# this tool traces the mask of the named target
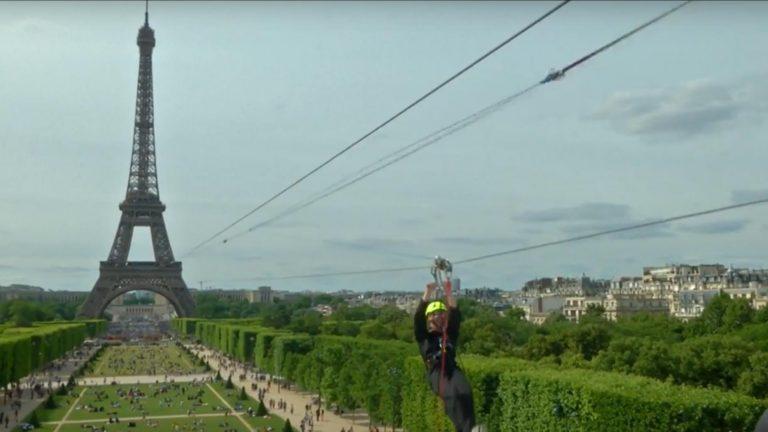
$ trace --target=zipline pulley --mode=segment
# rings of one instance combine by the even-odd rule
[[[436,256],[430,270],[437,287],[436,294],[437,298],[443,298],[443,290],[450,290],[450,283],[452,275],[452,265],[450,261],[440,256]]]
[[[556,81],[562,79],[565,75],[565,71],[563,70],[558,70],[552,69],[554,70],[550,70],[549,74],[541,81],[540,80],[540,84],[545,84],[552,81]]]

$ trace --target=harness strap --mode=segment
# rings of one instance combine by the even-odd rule
[[[432,274],[438,287],[443,289],[444,300],[447,304],[447,299],[451,294],[451,286],[452,264],[447,259],[437,256],[431,269]],[[438,395],[444,403],[443,389],[444,390],[443,382],[445,375],[446,355],[448,340],[447,330],[450,319],[450,308],[449,306],[446,315],[446,320],[443,326],[441,340],[441,366],[438,384]],[[443,275],[445,275],[445,281],[443,281]]]
[[[441,369],[439,379],[439,384],[438,389],[439,397],[444,400],[443,393],[443,382],[445,374],[446,357],[447,345],[448,340],[447,333],[448,323],[450,319],[450,307],[446,316],[446,321],[443,327],[442,335],[441,354]],[[445,292],[447,298],[451,293],[451,283],[450,279],[445,281]]]

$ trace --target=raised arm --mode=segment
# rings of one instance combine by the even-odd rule
[[[423,295],[414,315],[414,335],[417,342],[421,342],[427,338],[427,328],[425,316],[426,308],[436,287],[434,283],[431,283],[426,285]]]

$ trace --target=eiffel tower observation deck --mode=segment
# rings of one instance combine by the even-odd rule
[[[152,291],[168,299],[179,316],[191,316],[194,311],[194,302],[182,276],[182,264],[174,258],[163,217],[165,206],[160,200],[156,165],[152,68],[152,53],[156,43],[154,31],[149,25],[147,10],[144,24],[139,30],[137,40],[140,54],[132,153],[129,175],[125,198],[119,207],[122,213],[117,231],[107,259],[100,264],[100,275],[85,303],[81,306],[80,317],[99,317],[114,298],[129,291],[141,290]],[[132,262],[128,260],[134,228],[138,226],[150,228],[155,261]]]

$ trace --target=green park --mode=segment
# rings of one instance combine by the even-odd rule
[[[429,390],[413,335],[413,316],[394,307],[350,306],[327,294],[242,309],[242,303],[201,295],[197,302],[202,318],[174,318],[169,338],[162,342],[119,343],[106,341],[66,386],[56,391],[24,420],[46,431],[72,431],[88,427],[123,430],[132,424],[159,430],[284,430],[286,417],[260,404],[230,372],[218,374],[219,366],[195,355],[193,350],[206,350],[243,366],[279,377],[300,390],[321,396],[325,410],[366,413],[370,425],[424,432],[453,430],[435,395]],[[654,431],[751,430],[768,404],[768,309],[754,310],[745,299],[733,299],[724,294],[715,297],[698,317],[685,322],[663,315],[640,314],[610,322],[599,308],[590,308],[578,323],[553,312],[541,325],[534,325],[513,310],[502,316],[477,301],[465,298],[458,300],[463,316],[458,362],[472,386],[477,419],[490,430],[569,430]],[[5,324],[0,335],[0,372],[5,386],[11,386],[50,362],[107,333],[104,320],[35,322],[26,326]],[[334,312],[326,317],[311,309],[313,301],[334,305]],[[236,318],[247,311],[249,318]]]
[[[222,379],[205,379],[181,382],[170,381],[160,382],[164,377],[164,367],[168,366],[175,372],[182,375],[200,372],[201,368],[192,365],[192,360],[187,353],[171,344],[157,346],[110,346],[103,349],[85,370],[85,378],[92,377],[86,371],[92,367],[98,372],[101,367],[106,375],[121,375],[121,383],[112,382],[102,385],[75,385],[64,387],[51,396],[30,417],[33,423],[39,425],[40,430],[61,432],[89,430],[119,431],[156,430],[160,432],[183,431],[216,431],[231,432],[240,431],[281,430],[285,421],[277,416],[268,414],[260,404]],[[121,356],[138,359],[144,358],[146,352],[169,354],[166,363],[151,354],[145,357],[157,359],[152,369],[157,372],[158,383],[130,384],[131,378],[123,367],[111,368],[105,361]],[[177,370],[181,363],[187,366]],[[139,374],[144,375],[145,370],[138,370]]]
[[[494,2],[143,2],[0,2],[2,77],[0,231],[0,432],[560,432],[768,432],[768,275],[766,245],[768,94],[768,2]]]

